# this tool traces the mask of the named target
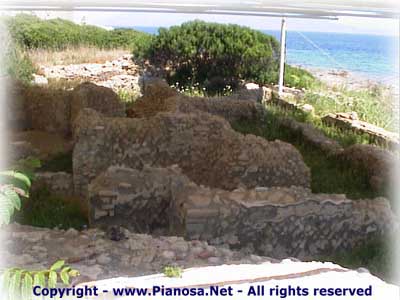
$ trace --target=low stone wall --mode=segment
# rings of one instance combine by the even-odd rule
[[[71,98],[71,92],[63,90],[49,89],[45,87],[37,86],[23,88],[23,102],[24,100],[23,108],[26,112],[25,114],[27,118],[28,129],[41,130],[53,133],[57,132],[65,135],[70,132],[70,120]]]
[[[337,141],[327,137],[323,132],[316,128],[311,124],[299,122],[293,119],[289,118],[281,118],[279,121],[281,126],[294,133],[300,135],[305,143],[317,148],[329,156],[339,155],[344,149]]]
[[[368,199],[353,201],[348,199],[343,195],[311,194],[309,190],[298,188],[284,189],[274,188],[260,189],[229,192],[201,189],[187,197],[190,201],[185,201],[186,216],[184,225],[186,230],[185,236],[190,239],[200,238],[217,243],[227,243],[234,247],[252,246],[257,254],[278,258],[293,257],[304,259],[314,259],[320,256],[332,255],[364,245],[377,238],[389,235],[395,226],[394,218],[388,201],[384,198]]]
[[[65,172],[37,172],[35,176],[35,180],[33,183],[32,189],[40,189],[44,187],[48,189],[53,193],[57,195],[66,196],[70,196],[74,194],[73,183],[73,175]]]
[[[294,185],[310,187],[310,172],[297,149],[290,144],[279,141],[269,142],[259,137],[251,135],[243,135],[233,130],[227,121],[221,118],[204,113],[189,114],[175,113],[160,113],[150,119],[112,118],[103,117],[94,110],[86,109],[79,115],[74,128],[75,147],[73,153],[73,168],[75,192],[85,195],[88,183],[111,165],[123,165],[130,167],[137,168],[144,164],[163,167],[177,164],[189,178],[198,184],[231,190],[241,186],[250,187],[261,186],[290,186]]]
[[[96,85],[92,83],[83,83],[75,88],[73,91],[51,88],[44,86],[31,86],[27,87],[20,84],[11,87],[11,93],[17,104],[9,104],[9,113],[16,116],[12,119],[10,117],[10,123],[14,123],[12,127],[26,130],[38,130],[53,133],[59,133],[63,135],[70,135],[72,122],[82,108],[92,108],[97,110],[108,116],[125,116],[125,108],[115,93],[110,89]]]
[[[92,108],[106,116],[113,117],[125,117],[125,107],[119,99],[118,95],[111,89],[88,82],[78,85],[72,92],[71,97],[71,123],[73,123],[75,119],[83,108]]]
[[[177,93],[177,91],[168,86],[166,82],[160,79],[154,79],[145,81],[143,89],[144,96],[138,99],[128,111],[128,116],[136,118],[144,117],[149,118],[161,112],[181,112],[186,113],[205,112],[222,117],[231,122],[242,120],[253,120],[258,118],[263,115],[264,111],[262,105],[256,102],[261,100],[264,90],[258,91],[242,91],[231,96],[210,98],[198,97],[190,97]]]
[[[232,247],[253,249],[259,254],[276,258],[295,257],[302,259],[312,259],[322,255],[332,255],[364,245],[372,239],[388,235],[396,228],[398,223],[391,210],[388,202],[385,198],[367,199],[352,201],[341,195],[313,194],[307,189],[298,187],[284,188],[270,188],[240,189],[229,191],[198,186],[180,173],[178,167],[162,168],[153,168],[145,166],[142,171],[118,167],[111,167],[91,183],[89,196],[90,208],[90,225],[107,227],[120,225],[137,232],[181,235],[188,239],[201,239],[217,244],[228,244]]]
[[[381,145],[386,146],[394,150],[400,150],[399,137],[399,133],[390,132],[382,128],[369,123],[358,119],[357,114],[353,113],[330,113],[321,119],[325,124],[353,132],[361,134],[365,134],[369,136],[370,140],[376,143]]]

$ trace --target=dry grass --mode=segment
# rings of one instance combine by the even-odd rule
[[[95,47],[83,46],[81,47],[74,47],[68,48],[64,50],[46,50],[42,49],[32,50],[27,51],[27,53],[34,64],[38,66],[43,66],[66,65],[70,64],[93,63],[103,63],[107,61],[113,60],[124,55],[125,54],[129,54],[129,50],[123,49],[100,49]]]

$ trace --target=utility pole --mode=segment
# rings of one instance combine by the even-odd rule
[[[286,49],[286,23],[285,18],[282,18],[281,28],[281,32],[280,45],[281,46],[280,51],[280,58],[279,77],[279,82],[278,93],[280,96],[283,92],[284,80],[285,57]]]

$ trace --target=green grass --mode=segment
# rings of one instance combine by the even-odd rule
[[[117,92],[117,94],[121,102],[123,102],[125,105],[126,109],[128,109],[135,103],[137,99],[141,96],[140,93],[134,90],[128,89],[119,89]]]
[[[372,198],[380,195],[373,191],[368,182],[368,175],[360,170],[355,170],[350,168],[335,157],[329,157],[319,149],[307,144],[305,144],[301,136],[281,126],[279,120],[280,115],[273,110],[268,112],[264,121],[252,121],[254,122],[245,121],[237,122],[231,125],[237,131],[247,134],[252,134],[263,137],[268,140],[272,141],[277,139],[291,143],[300,151],[306,164],[311,170],[311,180],[312,178],[311,188],[314,193],[333,193],[344,194],[351,199]]]
[[[49,228],[57,227],[63,229],[74,228],[78,230],[82,229],[84,225],[88,224],[87,217],[77,199],[69,199],[51,194],[46,188],[44,188],[32,192],[29,198],[24,201],[20,212],[15,215],[15,221],[21,224],[26,225]]]
[[[72,152],[68,152],[66,153],[60,153],[56,155],[48,160],[42,162],[42,165],[39,171],[58,172],[63,172],[72,173]]]
[[[299,104],[310,104],[314,107],[316,116],[322,117],[330,113],[356,112],[360,120],[370,123],[388,130],[394,131],[398,130],[398,122],[393,112],[393,106],[394,102],[391,93],[386,89],[378,85],[373,86],[369,89],[351,90],[343,88],[337,89],[329,88],[322,84],[312,86],[305,94],[304,98],[298,101]]]

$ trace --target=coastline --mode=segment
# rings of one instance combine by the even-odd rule
[[[345,70],[335,69],[327,69],[315,67],[309,67],[301,65],[296,65],[296,67],[300,67],[308,71],[318,79],[322,82],[326,84],[331,88],[345,88],[351,90],[367,90],[373,88],[380,87],[386,90],[391,90],[394,94],[398,94],[399,86],[398,82],[393,78],[389,81],[382,78],[373,78],[363,73],[359,73]]]

